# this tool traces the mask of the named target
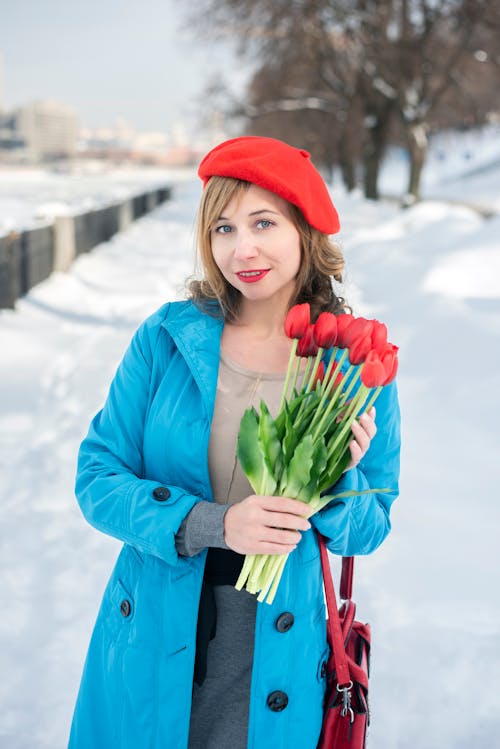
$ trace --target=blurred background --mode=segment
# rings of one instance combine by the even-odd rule
[[[357,561],[355,592],[359,616],[373,626],[372,715],[369,749],[492,749],[500,731],[500,604],[497,599],[499,506],[496,474],[500,375],[500,0],[380,0],[376,2],[316,0],[152,0],[65,2],[28,0],[2,6],[0,22],[0,601],[0,747],[7,749],[57,749],[65,746],[85,653],[99,603],[120,544],[86,526],[72,494],[78,445],[105,397],[111,378],[135,328],[163,302],[184,296],[184,280],[195,268],[193,227],[201,188],[195,172],[201,156],[219,141],[242,134],[272,135],[309,151],[331,190],[343,224],[339,238],[346,256],[345,295],[358,314],[383,318],[400,350],[399,384],[403,419],[401,495],[393,510],[393,532],[375,555]]]

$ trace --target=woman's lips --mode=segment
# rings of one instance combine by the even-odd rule
[[[262,279],[268,273],[270,269],[260,270],[245,271],[237,272],[236,274],[240,280],[246,283],[254,283]]]

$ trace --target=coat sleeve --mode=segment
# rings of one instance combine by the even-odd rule
[[[113,380],[104,406],[91,423],[87,437],[83,440],[79,451],[75,492],[82,512],[87,521],[97,529],[137,548],[141,551],[154,555],[171,564],[177,563],[179,558],[175,546],[175,535],[183,519],[201,498],[188,493],[180,487],[161,484],[157,481],[144,478],[142,454],[144,429],[149,397],[153,356],[150,327],[147,320],[135,334],[120,364]]]
[[[359,491],[378,488],[391,491],[351,497],[341,500],[334,500],[323,509],[310,518],[311,522],[320,533],[326,537],[328,549],[333,553],[347,556],[371,553],[380,545],[390,531],[390,507],[398,495],[400,439],[400,418],[396,384],[394,382],[384,388],[376,401],[376,416],[377,432],[366,454],[358,466],[346,472],[334,487],[335,494],[345,491]]]

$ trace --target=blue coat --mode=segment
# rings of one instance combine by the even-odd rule
[[[104,408],[96,415],[80,448],[76,492],[84,516],[94,527],[121,540],[124,544],[104,594],[90,644],[72,724],[69,749],[187,749],[198,607],[206,551],[191,558],[179,557],[174,538],[184,517],[200,499],[213,501],[208,470],[207,451],[216,390],[222,322],[200,312],[191,302],[166,304],[142,324],[134,336],[112,383]],[[320,729],[325,686],[322,665],[328,656],[320,563],[316,538],[313,530],[307,531],[288,561],[274,603],[257,605],[248,741],[249,749],[314,749]],[[343,475],[338,490],[391,487],[391,493],[367,495],[333,503],[311,519],[314,526],[329,539],[329,550],[340,555],[369,554],[383,541],[390,529],[389,509],[397,494],[399,459],[399,415],[395,385],[385,387],[377,403],[378,432],[361,464]],[[269,708],[267,698],[276,689],[288,694],[288,706],[279,713]],[[275,622],[282,612],[294,613],[294,625],[286,632],[279,632]]]

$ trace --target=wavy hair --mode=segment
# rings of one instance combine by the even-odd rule
[[[202,280],[190,278],[188,282],[188,296],[198,306],[210,314],[232,321],[237,319],[242,295],[224,277],[214,260],[211,247],[211,231],[229,202],[240,197],[253,184],[238,179],[215,176],[210,178],[203,192],[198,213],[197,230],[197,246],[203,272]],[[295,290],[289,305],[308,302],[311,308],[311,317],[314,321],[322,311],[330,311],[336,314],[348,309],[344,299],[335,293],[331,279],[340,284],[345,263],[342,251],[327,235],[314,228],[307,222],[299,208],[287,202],[292,221],[300,236],[302,257],[295,283]]]

